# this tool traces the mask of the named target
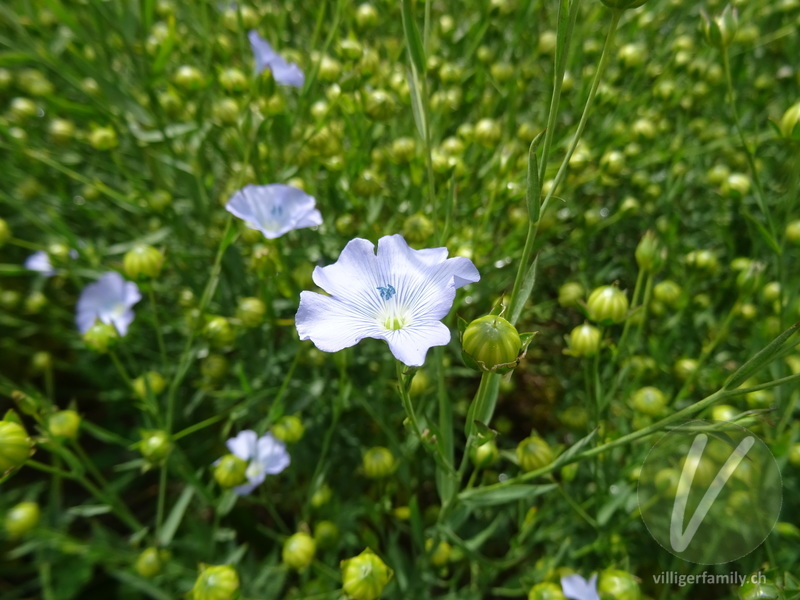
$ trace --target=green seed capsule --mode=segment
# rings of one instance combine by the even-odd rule
[[[22,502],[11,508],[6,515],[4,521],[4,527],[9,536],[13,539],[19,538],[34,528],[38,523],[40,519],[40,509],[38,504],[34,502]]]
[[[157,249],[151,246],[143,244],[139,244],[123,256],[123,265],[125,274],[131,279],[148,278],[155,278],[160,274],[164,260],[164,254]]]
[[[314,529],[314,539],[318,547],[323,548],[330,548],[334,546],[339,537],[339,530],[335,523],[327,520],[324,520],[317,523]]]
[[[513,368],[518,360],[521,346],[521,340],[519,334],[514,326],[504,318],[496,315],[487,315],[471,322],[464,331],[462,341],[463,352],[474,361],[478,369],[484,371],[493,371],[504,368]]]
[[[192,600],[233,600],[236,596],[239,586],[239,578],[234,568],[227,565],[217,565],[213,566],[201,565],[201,572],[196,581],[192,590]]]
[[[638,582],[632,575],[624,571],[610,569],[601,572],[598,584],[598,590],[601,596],[605,594],[614,600],[641,600],[641,593]]]
[[[551,448],[544,439],[533,435],[520,442],[516,449],[516,456],[520,466],[526,472],[532,471],[543,467],[551,463],[554,457]]]
[[[82,336],[83,341],[89,349],[102,354],[106,353],[109,349],[113,347],[119,339],[119,335],[115,327],[112,325],[96,321]]]
[[[159,574],[162,570],[164,565],[169,559],[169,552],[163,549],[159,549],[154,547],[148,547],[137,558],[134,567],[137,573],[141,576],[147,578],[152,578]]]
[[[288,415],[281,418],[270,430],[276,438],[287,443],[295,443],[302,439],[305,429],[302,421],[297,415]]]
[[[13,468],[21,466],[26,461],[30,454],[31,442],[24,428],[20,425],[11,421],[0,421],[0,474]]]
[[[472,446],[470,453],[470,458],[477,469],[484,469],[489,467],[497,461],[499,457],[499,452],[496,444],[494,440],[490,440],[479,446]]]
[[[584,324],[573,329],[570,334],[569,343],[569,353],[574,356],[578,357],[595,355],[599,351],[601,340],[601,334],[600,330],[593,326],[588,324]]]
[[[738,598],[741,600],[782,600],[785,596],[778,587],[759,572],[749,576],[737,591]]]
[[[150,463],[158,463],[164,460],[168,456],[172,449],[173,445],[167,433],[160,430],[144,430],[141,432],[142,438],[138,445],[142,456]]]
[[[235,487],[244,483],[246,479],[247,462],[240,458],[232,454],[225,454],[218,462],[214,468],[213,474],[214,478],[220,486],[227,489]]]
[[[342,575],[344,593],[353,600],[377,600],[392,577],[393,571],[371,549],[367,548],[357,556],[344,560],[340,563]]]
[[[51,415],[48,420],[48,430],[50,434],[56,437],[61,437],[75,440],[78,436],[78,432],[81,422],[80,416],[74,410],[62,410]]]
[[[530,590],[528,596],[528,600],[566,600],[560,586],[554,583],[546,582],[535,584]]]
[[[393,456],[390,450],[384,447],[372,447],[364,455],[362,465],[365,473],[367,477],[374,479],[384,478],[394,472],[396,464]]]
[[[614,323],[618,323],[624,320],[627,315],[629,307],[628,300],[624,292],[620,291],[616,286],[611,285],[597,288],[591,293],[587,302],[587,308],[591,319],[601,324]]]
[[[148,392],[154,396],[159,394],[166,388],[166,382],[162,376],[157,371],[149,371],[133,380],[132,385],[134,393],[138,398],[143,399],[148,396]]]
[[[643,414],[656,417],[662,415],[666,406],[666,396],[657,388],[648,386],[635,391],[631,399],[631,403],[634,409]]]
[[[301,571],[308,567],[313,560],[316,549],[316,545],[314,540],[309,534],[302,532],[298,532],[289,537],[284,543],[282,551],[282,558],[284,563],[297,570]]]

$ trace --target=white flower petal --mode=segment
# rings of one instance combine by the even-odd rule
[[[600,600],[597,590],[597,574],[594,574],[588,581],[578,574],[574,574],[561,578],[562,591],[564,596],[572,600]]]
[[[429,349],[434,346],[442,346],[448,344],[451,338],[451,332],[445,325],[438,321],[415,324],[410,327],[386,332],[384,336],[393,355],[407,366],[422,366]]]
[[[247,461],[256,456],[257,444],[257,434],[252,430],[243,430],[235,437],[227,440],[226,445],[229,451],[240,459]]]
[[[56,274],[56,272],[52,265],[48,254],[44,251],[37,251],[26,259],[24,263],[24,267],[29,270],[42,273],[45,277],[50,277]]]
[[[251,482],[234,487],[233,490],[235,494],[240,496],[249,495],[257,486],[260,482],[255,483]]]
[[[272,475],[280,473],[290,465],[290,457],[284,444],[275,438],[271,434],[267,433],[258,440],[257,459],[262,466],[264,473]]]
[[[296,327],[301,340],[312,340],[318,349],[327,352],[335,352],[354,345],[366,337],[381,337],[381,331],[376,320],[358,312],[357,307],[334,298],[313,292],[303,291],[296,317]]]

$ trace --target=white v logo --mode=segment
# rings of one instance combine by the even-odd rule
[[[695,438],[685,461],[678,485],[670,523],[670,544],[675,552],[682,552],[689,546],[699,527],[728,480],[755,443],[755,438],[751,436],[744,438],[737,446],[716,475],[690,519],[685,531],[681,531],[692,482],[709,437],[705,434],[698,434]]]

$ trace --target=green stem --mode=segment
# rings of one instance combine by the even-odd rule
[[[562,163],[557,173],[550,190],[542,202],[540,214],[544,214],[551,199],[565,176],[571,158],[585,129],[596,93],[610,57],[614,39],[622,12],[615,9],[612,13],[612,19],[599,62],[578,126]],[[517,304],[527,300],[520,297],[521,288],[529,267],[541,218],[535,223],[529,223],[525,244],[519,264],[510,299],[509,314],[515,315]],[[543,159],[541,168],[543,173],[546,166]],[[551,101],[551,107],[558,104]],[[554,119],[551,115],[548,122]],[[540,187],[542,182],[540,177]]]
[[[167,359],[167,355],[164,342],[159,320],[156,300],[151,285],[148,290],[148,296],[150,301],[156,333],[157,342],[161,357],[162,365],[166,366],[168,364]]]
[[[645,271],[644,269],[640,269],[638,273],[633,295],[630,306],[632,310],[637,308],[641,291],[641,287],[644,281]],[[614,358],[617,359],[624,348],[624,346],[631,324],[631,319],[627,318],[623,327],[623,330],[617,345],[617,349],[614,354]]]
[[[723,66],[726,82],[728,99],[735,127],[739,136],[751,173],[756,190],[756,198],[759,208],[766,219],[770,234],[774,243],[776,239],[775,229],[772,217],[767,208],[764,192],[760,180],[754,157],[746,141],[736,106],[733,83],[727,46],[721,50]]]
[[[398,383],[398,387],[401,397],[402,404],[411,424],[413,432],[422,444],[425,445],[422,439],[422,435],[417,418],[405,381],[405,376],[403,372],[403,366],[400,361],[396,361],[396,371]]]

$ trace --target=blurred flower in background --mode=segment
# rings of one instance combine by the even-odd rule
[[[44,251],[37,251],[26,259],[24,263],[25,268],[29,270],[38,272],[47,277],[51,277],[56,274],[56,270],[52,265],[48,254]]]
[[[246,495],[252,492],[254,488],[263,482],[267,475],[274,475],[283,471],[290,463],[290,457],[283,443],[279,441],[269,432],[259,438],[254,430],[244,430],[235,437],[228,440],[226,444],[231,454],[249,463],[245,473],[248,483],[235,487],[234,492],[239,495]]]
[[[250,30],[248,36],[254,56],[256,65],[256,73],[261,73],[268,68],[272,73],[274,79],[279,84],[297,87],[302,87],[305,79],[302,71],[296,63],[289,63],[279,54],[273,49],[271,45],[258,34],[255,30]]]
[[[138,287],[135,283],[127,281],[117,272],[106,272],[94,283],[87,285],[82,292],[77,304],[76,323],[79,331],[84,335],[98,320],[108,325],[113,325],[121,336],[126,335],[127,331],[135,316],[132,307],[142,298]]]
[[[320,225],[322,221],[321,213],[315,207],[316,199],[297,188],[282,184],[269,184],[267,185],[248,185],[234,194],[226,205],[226,209],[235,216],[245,221],[248,227],[261,231],[267,239],[275,239],[292,230]]]
[[[562,590],[565,597],[571,600],[600,600],[597,588],[598,575],[594,574],[588,581],[578,574],[561,577]]]

